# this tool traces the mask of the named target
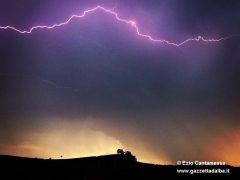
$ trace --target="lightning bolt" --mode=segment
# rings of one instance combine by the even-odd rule
[[[39,25],[32,27],[28,30],[21,30],[16,28],[12,26],[0,26],[0,29],[7,30],[12,30],[22,34],[30,34],[34,31],[38,29],[54,29],[68,24],[74,19],[80,19],[86,17],[88,14],[93,13],[97,11],[102,11],[112,16],[118,21],[127,25],[128,25],[134,29],[137,35],[141,37],[149,40],[153,42],[179,47],[187,43],[192,42],[203,42],[207,43],[218,42],[226,40],[234,36],[223,37],[216,39],[207,39],[202,36],[198,36],[193,38],[189,38],[183,41],[178,43],[169,41],[164,39],[160,39],[152,37],[151,35],[142,33],[136,22],[132,20],[128,20],[120,17],[118,13],[113,10],[115,9],[107,9],[102,6],[97,6],[93,8],[85,10],[82,14],[78,15],[75,14],[65,21],[57,24],[49,25]]]

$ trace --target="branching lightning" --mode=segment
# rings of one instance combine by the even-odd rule
[[[190,42],[203,42],[207,43],[218,42],[231,38],[232,36],[217,38],[219,39],[207,39],[202,36],[198,36],[193,38],[189,38],[183,41],[178,43],[169,41],[168,40],[155,38],[148,34],[146,34],[140,31],[140,29],[135,21],[131,20],[128,20],[120,17],[119,14],[112,9],[107,9],[102,6],[97,6],[93,8],[85,10],[82,14],[78,15],[72,15],[70,18],[63,22],[57,24],[49,25],[38,25],[33,27],[28,30],[21,30],[16,28],[12,26],[0,26],[0,29],[7,30],[12,30],[22,34],[30,34],[34,31],[38,29],[54,29],[68,24],[69,23],[74,19],[80,19],[86,17],[88,14],[93,13],[97,11],[102,11],[112,16],[118,21],[122,23],[124,23],[128,25],[134,29],[137,35],[141,37],[149,40],[153,42],[165,44],[174,46],[178,47]]]

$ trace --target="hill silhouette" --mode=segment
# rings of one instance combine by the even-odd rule
[[[224,166],[218,167],[214,166],[210,167],[209,166],[203,167],[201,165],[201,169],[208,168],[208,169],[215,168],[215,169],[220,168],[230,168],[230,174],[201,174],[177,173],[177,170],[182,169],[192,169],[198,167],[188,166],[158,165],[149,164],[138,162],[135,157],[130,153],[123,153],[93,157],[78,158],[72,159],[48,159],[28,158],[18,157],[12,156],[0,155],[0,162],[1,166],[0,175],[0,179],[17,180],[26,180],[39,179],[43,180],[48,179],[65,179],[69,180],[73,179],[96,180],[155,180],[164,179],[168,177],[182,177],[205,176],[213,177],[217,176],[226,177],[226,179],[234,177],[240,177],[240,168],[228,166]]]

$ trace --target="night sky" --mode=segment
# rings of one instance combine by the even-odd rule
[[[140,161],[165,164],[175,164],[177,160],[204,160],[225,161],[232,165],[240,165],[240,37],[234,35],[240,35],[240,0],[232,0],[113,0],[106,1],[72,0],[0,0],[0,26],[10,25],[22,30],[26,30],[38,24],[49,25],[62,22],[74,14],[81,14],[85,9],[101,5],[118,13],[120,17],[136,21],[141,31],[157,38],[161,38],[178,43],[190,37],[196,37],[200,35],[207,38],[218,38],[233,35],[229,40],[214,43],[190,42],[180,47],[175,47],[164,44],[152,42],[145,38],[137,36],[133,28],[123,23],[116,21],[112,16],[100,11],[90,14],[82,19],[75,19],[65,26],[51,30],[44,29],[35,31],[31,34],[22,34],[9,30],[0,30],[0,154],[6,154],[31,157],[58,158],[62,155],[66,158],[115,153],[118,148],[130,150]]]

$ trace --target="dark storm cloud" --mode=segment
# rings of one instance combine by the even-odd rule
[[[129,131],[126,136],[134,132],[157,154],[160,150],[164,150],[170,160],[174,161],[180,158],[197,158],[207,143],[206,139],[217,134],[217,129],[224,127],[228,129],[239,126],[237,112],[240,100],[239,69],[240,49],[239,36],[224,42],[209,45],[192,43],[180,48],[157,45],[135,36],[134,32],[123,26],[118,24],[110,18],[103,14],[88,17],[88,21],[73,21],[69,26],[52,31],[42,31],[29,35],[21,35],[14,32],[0,31],[0,66],[1,128],[6,127],[10,128],[2,136],[14,136],[18,125],[34,127],[34,123],[46,125],[51,117],[63,117],[67,119],[79,119],[90,116],[96,120],[100,119],[111,128],[105,128],[110,133],[127,142],[129,138],[115,132],[115,125]],[[156,28],[163,34],[156,34],[158,38],[166,34],[171,40],[181,41],[185,37],[200,35],[217,37],[240,33],[240,5],[239,1],[179,1],[175,0],[161,1],[142,1],[106,1],[100,2],[109,7],[116,5],[116,11],[125,12],[140,22],[141,14],[136,9],[137,15],[131,14],[131,8],[144,10],[154,22]],[[40,1],[24,1],[25,6],[19,8],[19,0],[14,6],[6,1],[1,7],[0,24],[14,24],[22,28],[36,23],[32,17],[38,17],[37,22],[51,24],[56,17],[60,21],[71,14],[71,10],[78,12],[76,7],[77,3],[81,9],[87,6],[88,2],[93,6],[96,1]],[[159,22],[157,16],[160,10],[170,15],[169,17],[159,17],[165,22]],[[9,8],[15,9],[16,16],[8,13]],[[192,156],[187,153],[187,148],[191,148]],[[213,131],[207,131],[206,127],[211,127]],[[42,122],[34,122],[42,118]],[[182,144],[186,145],[182,148],[178,148]],[[166,26],[162,31],[162,25]],[[219,126],[213,126],[216,122]],[[171,26],[177,28],[172,30]],[[46,17],[51,14],[51,18]],[[172,24],[168,28],[168,23]],[[205,131],[205,135],[200,135]],[[66,8],[66,12],[62,11]]]

